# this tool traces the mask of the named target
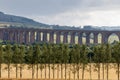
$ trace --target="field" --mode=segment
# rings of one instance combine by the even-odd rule
[[[65,74],[65,66],[63,63],[62,74],[61,76],[61,65],[55,64],[54,67],[54,70],[53,67],[52,63],[50,66],[51,66],[49,70],[48,64],[46,64],[46,68],[45,69],[45,65],[43,64],[41,69],[39,69],[38,74],[38,78],[41,80],[65,80],[65,78],[69,80],[77,80],[81,80],[82,74],[82,67],[80,66],[78,71],[77,66],[72,65],[68,64],[67,63],[66,72],[66,77]],[[87,65],[85,69],[85,71],[84,80],[90,80],[90,76],[91,78],[91,80],[97,80],[98,76],[97,68],[95,68],[95,64],[92,63],[91,68],[91,74],[90,71],[90,64]],[[32,68],[31,70],[30,66],[26,65],[24,65],[24,68],[22,72],[23,77],[22,75],[23,80],[28,80],[32,79]],[[115,67],[115,64],[110,64],[109,67],[109,80],[117,80],[117,75]],[[7,65],[3,64],[2,65],[2,78],[0,80],[7,80],[7,76],[8,72],[7,69]],[[16,70],[13,64],[11,65],[10,74],[10,79],[8,80],[17,80],[15,79],[16,77]],[[102,64],[101,67],[100,76],[101,80],[103,79],[103,77]],[[104,67],[105,68],[104,73],[104,79],[106,80],[106,68]],[[34,72],[34,79],[36,79],[36,69]],[[18,79],[20,78],[19,74],[20,74],[19,70],[20,71],[18,68]],[[48,74],[50,73],[50,75]],[[49,71],[50,69],[50,72]],[[79,76],[79,79],[78,78]]]

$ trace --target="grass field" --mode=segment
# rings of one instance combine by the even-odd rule
[[[51,63],[50,72],[50,79],[49,78],[49,68],[47,64],[46,66],[47,66],[45,70],[45,66],[44,64],[43,66],[44,68],[43,69],[39,69],[38,73],[39,77],[38,75],[39,80],[60,80],[65,80],[65,65],[63,64],[62,74],[63,78],[61,79],[61,68],[60,64],[58,68],[58,64],[55,64],[54,72],[53,73],[53,68]],[[70,68],[70,64],[67,64],[66,73],[66,79],[71,80],[78,80],[78,74],[79,76],[79,80],[81,80],[82,74],[82,69],[81,65],[79,68],[81,69],[78,70],[76,65],[74,68],[74,64],[73,66],[72,64]],[[18,71],[18,80],[32,80],[32,69],[27,65],[24,65],[24,68],[22,73],[23,75],[23,79],[19,79],[19,68]],[[109,80],[117,80],[117,71],[115,65],[116,64],[110,64],[109,67]],[[92,63],[91,75],[91,79],[93,80],[97,80],[98,76],[97,68],[95,68],[95,64]],[[2,65],[2,78],[0,80],[7,80],[7,73],[8,75],[7,70],[7,65],[3,64]],[[83,80],[89,80],[90,78],[90,64],[88,64],[85,69],[85,73],[84,77],[85,79]],[[17,80],[15,79],[16,75],[15,68],[12,64],[11,66],[10,75],[10,79],[8,80]],[[101,67],[100,76],[101,80],[102,80],[103,76],[101,75],[103,74],[102,69],[102,64]],[[105,68],[104,75],[104,79],[106,80],[106,68],[104,67]],[[36,69],[35,72],[34,79],[36,79]],[[45,75],[46,72],[46,77]],[[53,77],[54,74],[54,79]],[[29,67],[29,69],[27,68]],[[79,70],[79,74],[78,72]]]

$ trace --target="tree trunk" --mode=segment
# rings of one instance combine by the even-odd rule
[[[54,62],[53,64],[53,80],[54,80]]]
[[[104,80],[104,63],[102,63],[103,75],[103,80]]]
[[[84,74],[85,68],[85,64],[83,64],[82,75],[82,80],[84,80]]]
[[[118,68],[118,80],[119,80],[119,63],[117,64]]]
[[[34,64],[32,64],[32,80],[34,80]]]
[[[0,65],[0,79],[1,77],[1,73],[2,71],[1,66],[1,62]]]
[[[108,79],[109,76],[108,77],[109,74],[109,66],[108,68],[109,63],[107,63],[107,80],[109,80],[109,77]]]
[[[10,64],[8,64],[8,78],[10,78]]]
[[[20,64],[20,80],[22,77],[22,64]]]
[[[38,79],[38,63],[36,66],[36,71],[37,71],[36,75],[36,79]]]
[[[63,79],[63,68],[61,63],[61,79]]]
[[[73,71],[74,76],[74,80],[75,80],[75,63],[73,64],[74,70],[73,69],[74,73]]]
[[[51,74],[50,71],[50,62],[49,65],[49,80],[51,79],[50,74]]]
[[[70,62],[69,74],[69,80],[71,80],[71,64]]]
[[[45,64],[45,80],[46,80],[46,62]]]
[[[91,77],[92,73],[91,68],[91,64],[90,62],[90,80],[92,80],[92,75]]]
[[[100,80],[100,62],[98,65],[98,80]]]
[[[57,64],[57,80],[59,80],[59,64]]]
[[[66,70],[67,66],[65,62],[65,64],[65,80],[66,80]]]
[[[16,80],[18,77],[18,64],[16,64]]]
[[[42,64],[40,65],[41,67],[41,80],[42,78]]]
[[[79,80],[79,66],[80,66],[78,62],[77,67],[77,79]]]

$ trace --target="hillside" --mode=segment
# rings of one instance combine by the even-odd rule
[[[0,25],[3,26],[5,26],[3,25],[10,27],[8,26],[17,27],[25,27],[32,28],[30,27],[35,28],[49,28],[49,25],[37,22],[31,19],[23,17],[17,16],[6,14],[5,14],[2,12],[0,12]]]
[[[42,28],[47,29],[72,29],[70,30],[77,29],[81,29],[79,28],[68,26],[64,26],[54,25],[50,25],[38,22],[28,18],[17,16],[6,14],[2,12],[0,12],[0,27],[10,27],[19,28],[17,27],[24,28],[40,28],[44,29]]]

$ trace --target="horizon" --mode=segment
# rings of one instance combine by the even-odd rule
[[[120,26],[120,9],[119,11],[120,5],[119,6],[120,2],[119,0],[102,0],[98,1],[94,0],[74,0],[58,0],[60,1],[52,0],[40,0],[32,1],[34,0],[29,1],[27,0],[23,1],[23,0],[18,1],[14,0],[1,0],[0,3],[0,11],[5,13],[6,14],[14,15],[19,16],[21,16],[25,17],[30,18],[38,22],[53,25],[58,25],[65,26],[63,25],[70,26],[84,26],[88,25],[95,26],[106,26],[111,27]]]

